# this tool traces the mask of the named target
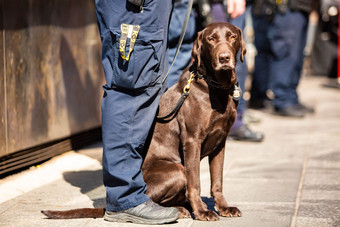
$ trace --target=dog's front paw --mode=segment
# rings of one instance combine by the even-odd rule
[[[197,213],[199,214],[194,213],[195,217],[195,219],[203,221],[215,221],[219,220],[219,217],[215,212],[208,210],[204,211],[201,211]]]
[[[241,217],[242,215],[241,211],[236,207],[228,207],[220,209],[218,211],[220,215],[220,216],[229,217]]]

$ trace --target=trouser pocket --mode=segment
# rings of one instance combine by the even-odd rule
[[[112,86],[128,89],[137,89],[149,86],[157,82],[160,77],[160,67],[161,59],[164,55],[162,46],[163,42],[164,30],[154,27],[148,28],[142,27],[139,33],[132,51],[129,60],[124,60],[119,51],[119,41],[121,34],[120,29],[110,29],[114,45],[112,49],[113,53],[113,59],[112,66],[113,70],[112,81]],[[126,55],[128,55],[130,46],[130,39],[127,39],[125,50]]]

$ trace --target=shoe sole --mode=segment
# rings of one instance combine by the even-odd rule
[[[305,114],[297,115],[291,115],[283,113],[278,112],[274,112],[274,115],[283,116],[283,117],[292,118],[302,118],[306,115]]]
[[[264,138],[260,139],[262,140],[257,140],[247,139],[239,138],[228,136],[228,137],[227,139],[232,141],[236,141],[249,142],[257,142],[255,143],[263,142]]]
[[[118,213],[116,214],[104,215],[104,220],[112,222],[127,223],[146,224],[154,225],[170,223],[174,222],[179,218],[178,213],[175,217],[164,219],[155,220],[153,219],[148,219],[132,215],[125,213]]]

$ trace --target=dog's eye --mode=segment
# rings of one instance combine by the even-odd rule
[[[234,35],[230,36],[231,41],[232,40],[235,40],[236,39],[236,35]]]
[[[208,37],[208,41],[210,42],[214,42],[215,41],[215,37]]]

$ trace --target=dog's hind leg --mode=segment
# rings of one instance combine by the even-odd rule
[[[149,168],[143,170],[143,176],[145,181],[147,185],[147,190],[146,194],[155,202],[161,205],[166,206],[184,206],[186,202],[186,198],[185,193],[187,183],[183,165],[169,162],[167,161],[158,161]]]

